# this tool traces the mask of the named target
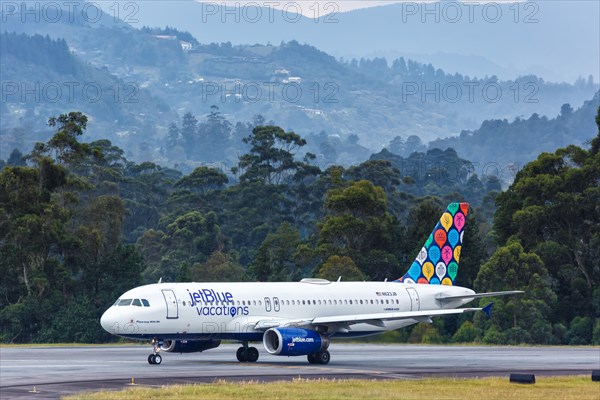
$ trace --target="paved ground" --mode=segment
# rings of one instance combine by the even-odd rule
[[[123,388],[134,378],[136,384],[155,385],[178,383],[210,382],[216,379],[266,381],[299,377],[322,378],[416,379],[423,376],[508,376],[512,371],[551,375],[574,374],[590,374],[592,369],[600,369],[600,348],[538,347],[479,347],[346,344],[333,343],[331,347],[331,363],[327,365],[309,365],[305,357],[281,357],[268,355],[261,346],[256,345],[262,356],[256,364],[240,364],[235,358],[236,345],[224,345],[204,353],[182,354],[163,353],[163,364],[150,366],[146,361],[151,346],[38,347],[0,347],[0,399],[54,399],[63,395],[82,391]],[[37,393],[31,393],[35,385]]]

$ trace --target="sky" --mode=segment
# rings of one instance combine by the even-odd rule
[[[297,10],[302,14],[308,17],[314,17],[317,12],[319,17],[332,13],[349,11],[357,9],[402,2],[397,0],[389,0],[385,1],[377,0],[254,0],[256,1],[248,0],[197,0],[195,1],[222,4],[230,6],[250,4],[254,6],[257,4],[261,6],[283,9],[285,8],[291,12]]]
[[[404,2],[423,3],[439,1],[437,0],[196,0],[194,1],[221,4],[229,6],[243,6],[249,4],[282,9],[286,8],[291,12],[297,10],[302,14],[308,17],[321,16],[333,13],[344,12],[358,9]],[[526,0],[477,0],[478,3],[494,2],[499,3],[511,3],[520,2]],[[455,1],[463,1],[461,0],[452,0]]]

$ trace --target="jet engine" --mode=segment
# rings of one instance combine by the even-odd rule
[[[271,328],[264,333],[263,338],[263,344],[268,353],[275,355],[292,356],[308,355],[324,351],[329,347],[329,338],[317,332],[299,328]]]

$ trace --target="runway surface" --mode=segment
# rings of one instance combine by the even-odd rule
[[[416,379],[426,376],[507,376],[514,371],[548,375],[590,374],[593,369],[600,369],[600,347],[498,347],[347,344],[333,343],[330,348],[331,362],[327,365],[310,365],[304,357],[285,357],[271,356],[259,345],[260,359],[256,364],[238,363],[234,355],[238,345],[228,344],[204,353],[181,354],[163,353],[162,365],[149,365],[146,358],[151,351],[150,346],[27,347],[0,347],[0,399],[53,399],[75,392],[125,388],[133,377],[136,384],[163,386],[167,384],[209,382],[219,379],[269,381],[301,377],[312,378]],[[37,393],[30,393],[35,385]]]

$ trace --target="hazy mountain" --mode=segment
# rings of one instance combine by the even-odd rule
[[[299,7],[314,7],[310,11],[303,8],[304,13],[318,18],[295,15],[293,6],[285,11],[247,6],[236,9],[219,7],[217,2],[204,3],[185,1],[148,1],[139,3],[129,22],[134,26],[173,26],[190,32],[202,42],[230,42],[234,44],[277,43],[293,40],[310,44],[337,57],[353,58],[394,55],[422,55],[415,58],[423,62],[433,62],[447,71],[479,76],[496,75],[506,79],[516,77],[515,73],[535,74],[551,81],[573,81],[579,76],[600,75],[600,26],[598,19],[600,3],[593,1],[551,1],[496,4],[451,2],[394,4],[326,15],[326,11],[335,11],[335,7],[325,10],[307,2],[298,2]],[[114,14],[117,7],[111,3],[100,3]],[[464,67],[476,59],[490,61],[472,65]],[[120,2],[122,17],[127,2]]]
[[[528,162],[534,160],[541,151],[552,152],[561,147],[565,147],[572,144],[586,148],[587,143],[597,135],[597,129],[595,122],[595,117],[600,106],[600,91],[590,100],[585,102],[583,106],[575,110],[568,104],[563,105],[554,118],[549,118],[534,114],[527,118],[518,118],[513,121],[495,119],[484,121],[479,128],[473,131],[464,131],[458,136],[435,140],[429,143],[429,148],[435,148],[442,149],[453,148],[460,156],[473,162],[477,173],[481,176],[488,174],[496,175],[505,180],[512,180],[514,173]]]
[[[46,127],[48,117],[75,110],[81,111],[88,115],[93,127],[86,136],[88,140],[110,137],[114,142],[135,152],[142,143],[150,143],[156,135],[162,136],[160,124],[178,117],[165,102],[153,96],[146,90],[131,82],[125,81],[109,73],[106,68],[97,68],[83,61],[69,50],[67,43],[61,39],[52,39],[47,36],[4,33],[0,35],[0,66],[2,86],[2,104],[0,108],[0,152],[7,155],[16,146],[27,152],[35,142],[49,139],[50,131]]]
[[[25,121],[39,131],[49,116],[74,109],[84,111],[100,123],[91,125],[95,131],[89,134],[106,136],[133,152],[134,157],[157,160],[164,156],[165,138],[169,123],[178,122],[187,111],[203,120],[213,104],[218,106],[220,114],[233,125],[240,121],[246,123],[259,113],[266,119],[302,135],[318,138],[311,149],[322,149],[321,159],[347,165],[359,160],[367,150],[378,151],[397,136],[416,136],[425,142],[479,127],[483,121],[497,118],[511,120],[517,117],[525,118],[533,114],[554,116],[565,102],[578,107],[598,90],[598,85],[589,80],[580,80],[575,84],[551,83],[532,75],[502,81],[495,76],[478,79],[459,73],[447,73],[433,65],[400,58],[389,62],[382,58],[342,61],[315,47],[292,41],[275,44],[240,45],[207,43],[206,35],[214,35],[209,22],[199,25],[204,31],[203,36],[196,37],[180,29],[180,25],[166,29],[141,27],[143,11],[159,12],[162,2],[142,2],[129,11],[123,3],[92,20],[76,10],[71,15],[65,12],[59,20],[23,20],[19,14],[7,15],[3,30],[48,35],[56,40],[48,39],[38,43],[40,58],[30,48],[31,36],[10,35],[12,46],[1,48],[3,92],[8,81],[20,85],[86,84],[98,82],[106,94],[117,83],[117,100],[65,102],[64,96],[57,103],[47,96],[18,98],[20,93],[11,94],[11,100],[2,104],[2,138],[17,137],[12,129]],[[182,25],[194,23],[194,8],[203,6],[192,2],[173,2],[162,12],[165,21],[178,15]],[[54,56],[76,66],[75,72],[51,68],[55,63]],[[139,98],[137,103],[122,104],[123,96],[133,95]],[[274,20],[270,27],[289,28],[290,22]],[[236,154],[235,145],[228,159],[236,159]],[[278,29],[269,29],[271,36],[279,33]],[[252,26],[260,32],[260,22]]]

